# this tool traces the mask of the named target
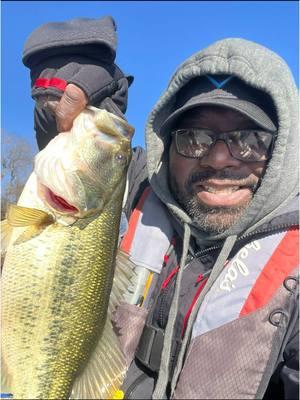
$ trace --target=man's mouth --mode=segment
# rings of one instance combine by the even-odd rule
[[[230,194],[236,191],[241,189],[241,187],[239,186],[231,186],[220,188],[213,187],[213,186],[201,185],[200,188],[201,190],[201,187],[203,191],[208,191],[206,192],[224,195]]]
[[[250,200],[253,192],[250,186],[240,185],[235,184],[237,183],[221,182],[215,182],[212,181],[208,182],[199,182],[194,186],[196,195],[201,202],[208,206],[213,207],[236,207],[240,206],[244,204]]]

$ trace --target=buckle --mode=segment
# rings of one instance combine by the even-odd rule
[[[162,329],[149,325],[145,325],[135,354],[136,358],[145,366],[149,369],[154,372],[158,372],[160,365],[162,351],[163,347],[164,337],[164,332]]]

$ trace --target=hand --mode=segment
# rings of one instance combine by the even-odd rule
[[[31,94],[36,103],[34,114],[34,126],[39,149],[43,148],[52,138],[60,132],[69,130],[72,126],[73,120],[88,104],[108,111],[125,119],[127,103],[128,88],[134,77],[125,75],[114,62],[116,54],[117,39],[116,32],[116,24],[110,16],[97,19],[81,18],[63,22],[45,24],[36,29],[28,38],[24,46],[23,57],[23,63],[30,69],[31,81]]]
[[[87,97],[83,91],[77,86],[73,84],[68,84],[61,98],[59,99],[55,96],[48,95],[40,96],[37,102],[39,106],[43,108],[47,108],[53,112],[55,116],[57,128],[59,132],[71,130],[74,119],[83,111],[88,103]]]

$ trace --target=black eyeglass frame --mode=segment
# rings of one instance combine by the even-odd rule
[[[275,141],[277,137],[277,132],[272,132],[265,130],[260,130],[256,129],[256,131],[259,131],[270,134],[272,136],[272,140],[266,154],[266,158],[263,160],[248,160],[244,158],[239,158],[232,154],[232,149],[231,151],[230,143],[228,141],[227,133],[249,131],[252,129],[242,129],[218,133],[212,130],[201,128],[205,130],[212,132],[215,136],[213,142],[209,146],[208,151],[203,155],[199,157],[195,156],[189,156],[179,151],[177,140],[178,135],[182,134],[189,130],[202,129],[200,128],[183,128],[172,131],[170,134],[172,138],[175,137],[175,145],[177,153],[182,156],[186,158],[193,159],[200,159],[206,156],[210,150],[216,143],[217,141],[221,140],[226,144],[229,151],[232,157],[240,161],[247,162],[264,162],[269,160],[274,147]]]

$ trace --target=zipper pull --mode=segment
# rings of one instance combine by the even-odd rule
[[[207,271],[203,273],[201,273],[197,276],[195,285],[197,285],[207,277],[211,272],[211,270]]]
[[[197,278],[196,280],[196,284],[200,283],[203,278],[203,274],[200,273]]]

